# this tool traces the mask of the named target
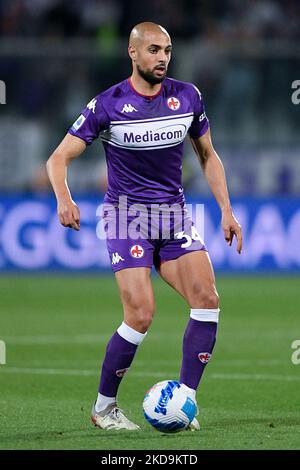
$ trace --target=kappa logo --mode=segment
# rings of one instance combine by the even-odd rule
[[[206,117],[206,113],[205,112],[203,113],[199,116],[199,122],[202,122]]]
[[[139,245],[135,245],[131,247],[130,252],[131,256],[135,258],[142,258],[144,254],[144,249]]]
[[[207,352],[203,352],[198,354],[198,358],[201,362],[205,364],[208,363],[211,357],[211,354]]]
[[[130,113],[134,111],[137,111],[137,109],[130,104],[124,104],[123,108],[121,112],[124,113],[122,112]]]
[[[129,368],[126,368],[122,369],[116,371],[116,376],[120,378],[122,377],[128,372]]]
[[[112,254],[112,262],[111,260],[112,265],[116,265],[117,264],[121,261],[124,261],[124,259],[120,256],[118,252]]]
[[[179,99],[178,99],[174,97],[170,97],[172,98],[168,98],[167,102],[168,106],[171,110],[175,110],[174,111],[179,109],[181,104],[180,103]]]
[[[91,111],[95,114],[96,105],[97,101],[94,97],[87,105],[87,108],[93,110]]]

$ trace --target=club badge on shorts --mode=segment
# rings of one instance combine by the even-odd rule
[[[135,245],[130,248],[130,253],[133,258],[142,258],[144,255],[144,249],[139,245]]]

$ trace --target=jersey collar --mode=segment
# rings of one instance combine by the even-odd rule
[[[158,92],[156,94],[152,95],[145,95],[138,92],[133,85],[131,79],[131,77],[129,77],[128,80],[128,82],[132,90],[138,95],[147,99],[151,100],[155,98],[159,95],[160,95],[163,87],[163,83],[162,83],[160,88]]]

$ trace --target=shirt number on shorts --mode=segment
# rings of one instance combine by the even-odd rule
[[[195,226],[192,226],[191,229],[191,235],[188,234],[183,231],[181,232],[176,233],[174,236],[175,238],[180,239],[186,238],[186,242],[185,242],[181,244],[181,248],[186,248],[190,247],[193,241],[199,241],[203,246],[204,244],[204,243]]]

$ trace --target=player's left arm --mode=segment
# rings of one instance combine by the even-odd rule
[[[231,247],[232,242],[234,235],[237,239],[237,249],[238,253],[241,253],[242,247],[242,230],[241,226],[235,217],[232,210],[229,197],[224,168],[222,163],[212,144],[210,131],[209,129],[200,137],[191,139],[193,147],[199,160],[204,174],[212,192],[215,198],[218,203],[222,213],[222,226],[225,239]]]

